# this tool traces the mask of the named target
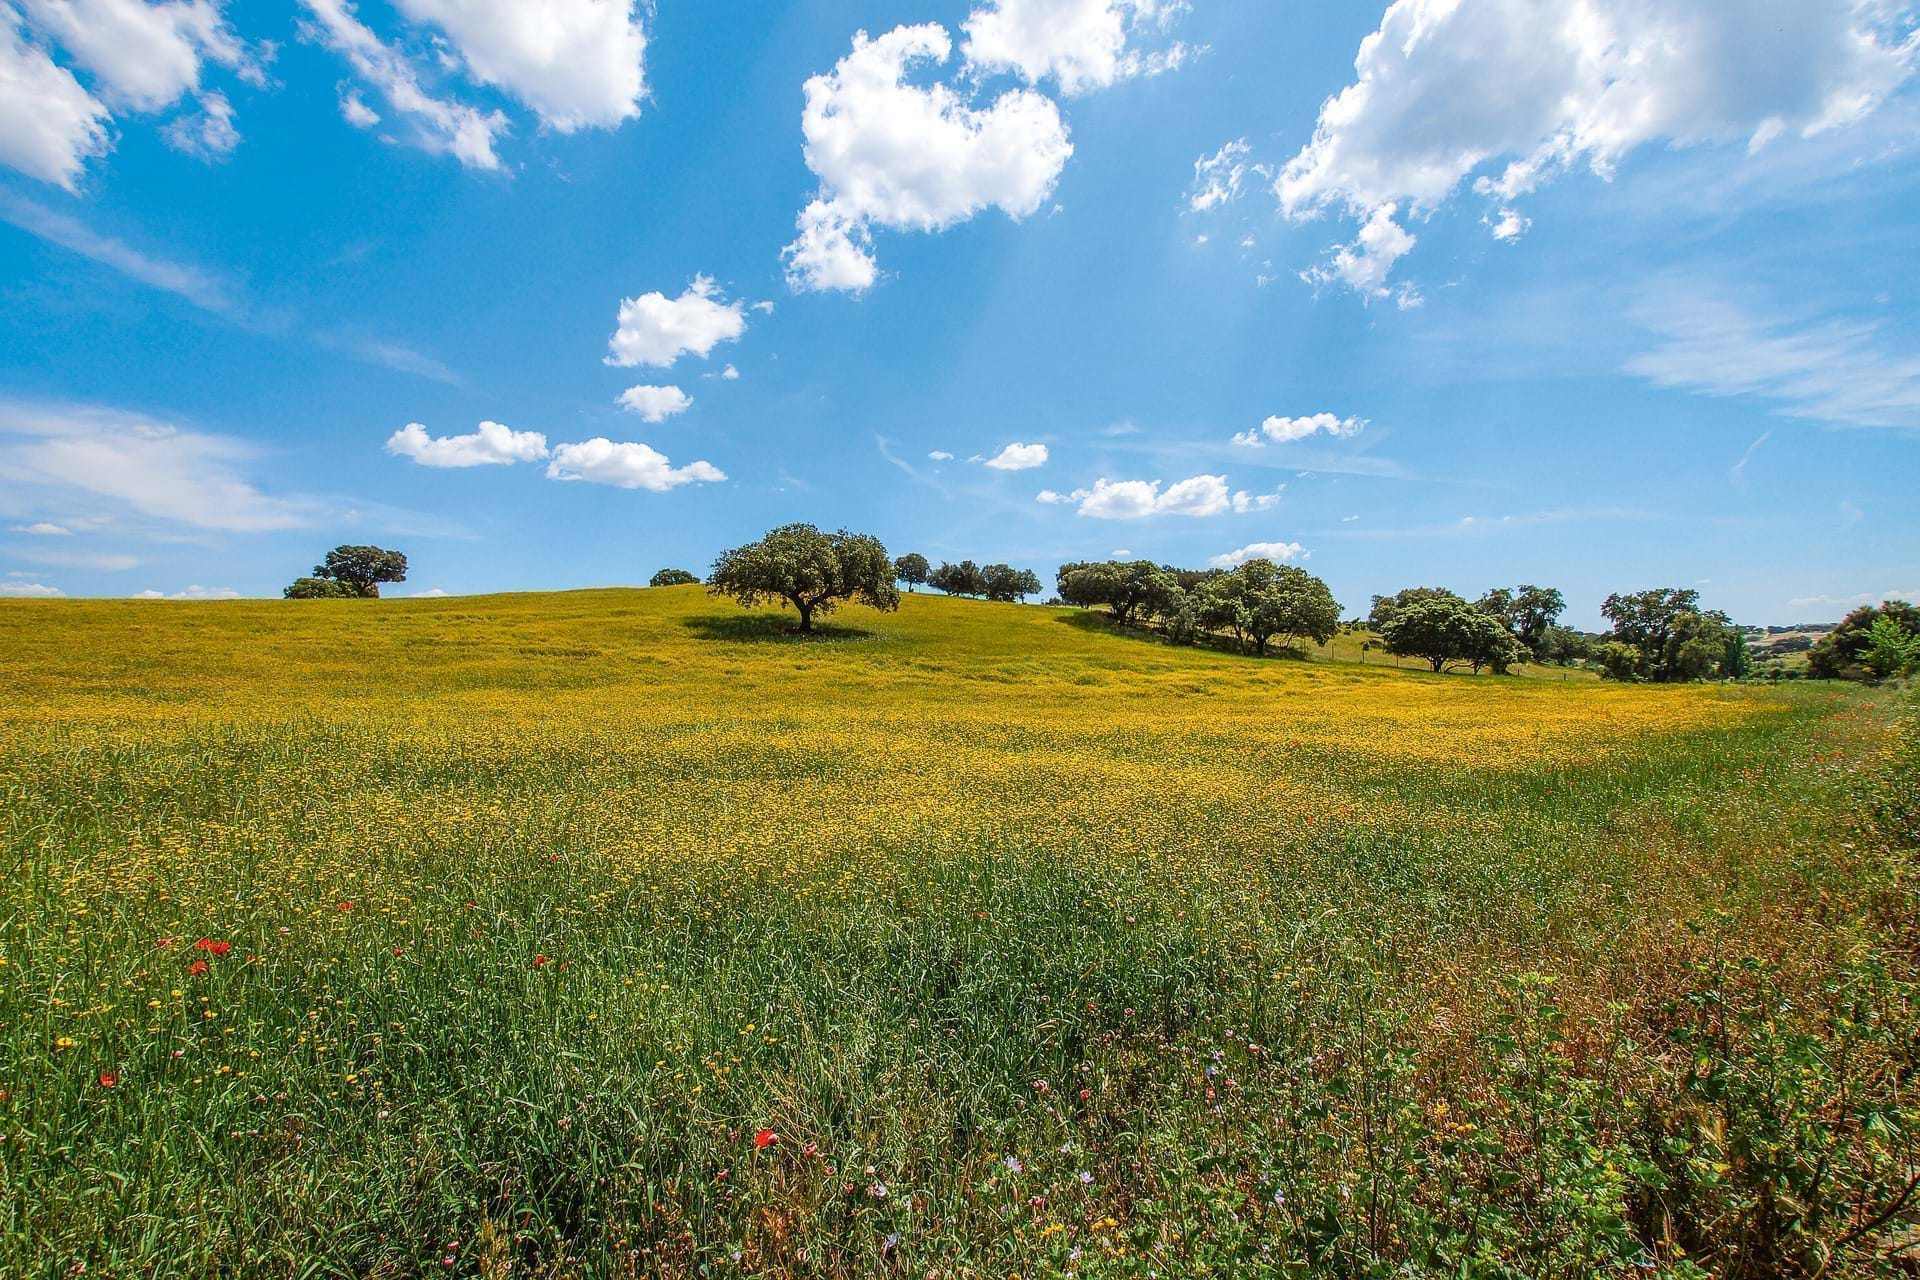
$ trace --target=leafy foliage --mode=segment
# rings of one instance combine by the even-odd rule
[[[919,585],[928,584],[930,571],[929,562],[925,556],[917,552],[905,554],[896,558],[894,562],[894,572],[896,580],[908,584],[909,591]]]
[[[1324,581],[1298,567],[1255,558],[1228,572],[1202,581],[1193,590],[1199,624],[1209,629],[1226,629],[1257,655],[1265,655],[1269,643],[1277,637],[1285,648],[1297,637],[1325,644],[1339,628],[1339,609]]]
[[[1435,673],[1455,663],[1468,663],[1476,673],[1485,665],[1504,675],[1510,665],[1523,659],[1524,651],[1499,618],[1449,594],[1418,597],[1390,609],[1381,636],[1389,651],[1399,655],[1418,657],[1428,662]]]
[[[325,577],[300,577],[283,590],[283,597],[287,599],[321,599],[352,598],[357,594],[344,583]]]
[[[1920,609],[1903,600],[1888,600],[1877,606],[1863,606],[1848,613],[1839,625],[1813,646],[1808,659],[1808,673],[1816,678],[1864,680],[1870,678],[1886,678],[1913,669],[1914,659],[1907,648],[1910,640],[1920,637]]]
[[[1698,591],[1691,589],[1660,588],[1633,593],[1611,593],[1603,603],[1601,612],[1613,625],[1612,637],[1598,655],[1604,671],[1613,679],[1659,682],[1689,681],[1736,674],[1742,660],[1738,631],[1724,612],[1700,610]]]
[[[885,612],[899,608],[899,593],[894,583],[894,566],[883,545],[875,537],[847,532],[824,533],[811,524],[795,523],[773,529],[760,541],[726,551],[715,562],[708,582],[711,594],[730,596],[747,608],[767,599],[784,601],[799,613],[801,633],[811,632],[814,615],[828,613],[841,601],[854,601]]]
[[[365,598],[378,597],[380,584],[405,581],[408,568],[407,558],[403,553],[365,545],[342,545],[328,552],[323,563],[313,570],[314,577],[335,581],[345,589],[344,594]]]
[[[649,580],[648,587],[661,587],[691,585],[699,582],[699,578],[691,572],[680,568],[662,568],[654,573]]]

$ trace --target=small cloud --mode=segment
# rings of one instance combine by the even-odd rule
[[[1120,559],[1130,557],[1134,554],[1130,549],[1122,548],[1112,550],[1109,554],[1111,558]]]
[[[340,111],[343,118],[353,127],[361,129],[369,129],[381,122],[380,115],[364,103],[357,90],[349,90],[340,97]]]
[[[1248,491],[1242,490],[1234,493],[1232,497],[1232,508],[1237,513],[1257,512],[1270,509],[1278,503],[1281,495],[1277,492],[1260,495],[1252,495]]]
[[[617,399],[619,405],[641,416],[644,421],[657,424],[688,409],[694,401],[677,386],[643,385],[632,386],[621,393]]]
[[[0,583],[0,597],[11,598],[53,598],[62,597],[66,594],[61,589],[40,583],[18,582]]]
[[[1252,560],[1261,559],[1282,563],[1303,557],[1306,553],[1299,542],[1255,542],[1209,559],[1209,566],[1220,568],[1231,568]]]
[[[177,592],[167,593],[151,589],[136,593],[129,598],[141,600],[207,601],[240,599],[241,595],[237,590],[227,587],[209,587],[195,584]]]
[[[1116,481],[1101,478],[1090,488],[1077,489],[1064,497],[1046,490],[1039,500],[1054,502],[1078,501],[1078,515],[1102,519],[1135,519],[1167,514],[1203,517],[1218,514],[1231,508],[1232,498],[1223,475],[1199,475],[1170,484],[1163,490],[1159,481],[1132,480]]]
[[[939,462],[953,460],[955,455],[950,452],[942,450],[934,450],[929,452],[927,456],[931,460]]]
[[[1361,520],[1361,516],[1357,514],[1352,514],[1341,517],[1342,522],[1353,522]]]
[[[742,301],[727,303],[711,277],[699,274],[677,298],[669,298],[657,290],[622,301],[618,310],[616,331],[610,338],[606,364],[622,368],[643,365],[670,367],[683,353],[706,357],[718,343],[739,339],[746,327]]]
[[[1258,428],[1235,434],[1232,442],[1246,447],[1261,448],[1267,441],[1290,443],[1321,433],[1334,438],[1349,438],[1362,432],[1369,424],[1367,419],[1351,416],[1342,418],[1330,413],[1324,412],[1300,417],[1268,416]]]
[[[985,460],[984,465],[995,470],[1014,471],[1036,468],[1047,463],[1049,455],[1047,445],[1016,443],[1009,444],[993,458]]]
[[[10,526],[8,532],[33,536],[72,536],[72,531],[60,525],[48,522],[37,522],[31,524]]]
[[[542,459],[548,455],[546,437],[540,432],[516,432],[497,422],[482,421],[474,433],[440,438],[431,438],[421,423],[409,423],[391,436],[384,446],[389,453],[408,458],[420,465],[442,468],[462,468],[486,465],[502,465]]]
[[[1063,504],[1073,501],[1072,497],[1047,488],[1036,495],[1036,500],[1044,504]]]
[[[424,599],[445,598],[450,594],[443,589],[435,588],[409,593],[408,598]]]
[[[548,478],[563,481],[582,481],[624,488],[662,492],[687,483],[710,483],[726,481],[725,473],[702,459],[674,469],[668,458],[642,442],[613,442],[602,436],[582,442],[555,446],[547,472]]]
[[[1511,243],[1521,237],[1531,227],[1531,219],[1522,215],[1514,208],[1501,208],[1497,221],[1491,218],[1482,218],[1483,223],[1489,227],[1494,238],[1501,241]]]

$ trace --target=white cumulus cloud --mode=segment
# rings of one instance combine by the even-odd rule
[[[949,461],[954,459],[955,455],[948,451],[935,449],[929,452],[927,456],[930,460],[937,461]]]
[[[1208,562],[1211,567],[1232,568],[1251,560],[1262,559],[1281,564],[1299,558],[1304,554],[1304,549],[1299,542],[1256,542],[1210,558]]]
[[[1077,514],[1100,519],[1137,519],[1157,515],[1212,516],[1233,508],[1233,500],[1223,475],[1198,475],[1161,487],[1160,481],[1098,479],[1091,488],[1082,488],[1063,495],[1051,490],[1041,491],[1036,500],[1047,503],[1078,503]]]
[[[52,522],[37,522],[33,524],[9,526],[9,532],[33,536],[72,536],[72,530]]]
[[[807,80],[802,121],[805,163],[820,180],[820,190],[796,220],[800,236],[783,250],[789,284],[798,290],[864,290],[878,277],[869,229],[938,231],[994,206],[1019,220],[1039,209],[1073,151],[1056,105],[1045,96],[1028,89],[1008,90],[983,109],[973,107],[945,83],[918,86],[907,82],[908,69],[922,63],[943,64],[951,57],[951,38],[941,25],[931,24],[898,27],[876,39],[857,32],[851,52],[829,72]]]
[[[483,420],[471,434],[433,438],[421,423],[408,423],[389,437],[385,447],[389,453],[408,458],[420,465],[443,468],[462,468],[540,460],[548,455],[547,440],[541,432],[514,431],[497,422]]]
[[[532,108],[546,126],[564,133],[591,126],[612,127],[638,115],[644,91],[645,35],[634,0],[396,0],[398,8],[410,19],[438,27],[450,38],[472,79],[499,88]]]
[[[495,172],[503,167],[494,147],[496,136],[508,131],[508,118],[500,111],[483,112],[465,103],[431,94],[422,86],[418,71],[404,54],[389,46],[357,18],[350,0],[300,0],[313,19],[302,28],[339,56],[344,57],[357,75],[377,92],[410,129],[413,143],[435,154],[450,154],[465,167]],[[349,121],[363,128],[366,124],[342,104]],[[366,115],[374,114],[361,103]]]
[[[660,423],[668,417],[685,411],[694,401],[678,386],[637,385],[627,389],[617,397],[617,403],[651,423]]]
[[[1421,218],[1454,196],[1467,180],[1501,212],[1492,233],[1509,240],[1526,228],[1513,202],[1557,174],[1582,166],[1605,178],[1636,147],[1740,142],[1756,152],[1782,133],[1810,136],[1864,118],[1914,72],[1915,46],[1895,7],[1873,0],[1783,4],[1764,0],[1395,0],[1358,48],[1354,81],[1322,104],[1313,138],[1285,165],[1274,185],[1283,213],[1297,220],[1333,207],[1365,223],[1359,239],[1341,247],[1311,278],[1344,283],[1369,296],[1382,296],[1388,274],[1415,239],[1396,220],[1397,209]]]
[[[64,591],[56,587],[38,583],[22,582],[0,582],[0,598],[56,598],[65,596]]]
[[[675,469],[667,457],[641,442],[612,442],[601,436],[584,442],[555,446],[546,475],[553,480],[585,481],[630,489],[643,489],[660,492],[691,482],[724,482],[726,475],[707,461],[696,461]]]
[[[1048,462],[1048,450],[1045,444],[1026,444],[1017,442],[1009,444],[993,457],[984,460],[984,465],[995,470],[1014,471],[1036,468]]]
[[[610,353],[604,363],[619,367],[645,366],[668,367],[684,354],[691,353],[705,358],[719,342],[737,340],[746,328],[743,301],[724,302],[713,278],[699,274],[676,299],[656,290],[622,301],[618,311],[616,331],[609,340]]]
[[[989,0],[987,7],[974,10],[964,22],[963,56],[970,65],[984,72],[1013,71],[1031,85],[1051,77],[1063,95],[1070,96],[1111,85],[1118,80],[1177,68],[1185,62],[1190,50],[1178,43],[1150,53],[1128,47],[1130,38],[1157,34],[1187,7],[1174,0]]]
[[[55,63],[44,50],[26,41],[14,10],[0,4],[0,162],[30,177],[73,191],[88,160],[105,153],[111,145],[108,109],[82,86],[69,71]]]
[[[1261,447],[1268,440],[1280,443],[1294,442],[1319,433],[1341,439],[1359,434],[1368,424],[1368,420],[1352,416],[1343,418],[1328,412],[1293,417],[1285,416],[1270,416],[1263,421],[1259,428],[1235,434],[1234,443],[1250,447]]]

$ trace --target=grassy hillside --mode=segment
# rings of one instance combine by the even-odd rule
[[[1896,922],[1911,905],[1900,707],[1864,691],[1666,688],[1431,676],[1387,667],[1249,659],[1120,638],[1078,613],[911,596],[893,616],[848,609],[818,641],[685,588],[418,601],[182,604],[10,601],[0,622],[0,1274],[863,1276],[1590,1274],[1615,1262],[1659,1274],[1816,1244],[1854,1275],[1904,1218],[1872,1222],[1900,1182],[1915,1023]],[[1820,1223],[1782,1228],[1780,1194],[1833,1201]],[[1700,1093],[1696,1060],[1747,1092]],[[1781,1193],[1806,1161],[1823,1185]]]

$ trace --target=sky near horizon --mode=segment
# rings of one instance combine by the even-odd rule
[[[399,547],[413,562],[402,596],[638,584],[663,565],[704,571],[718,552],[792,519],[877,533],[893,551],[1034,568],[1113,555],[1187,565],[1288,558],[1325,577],[1349,614],[1404,586],[1558,585],[1574,625],[1595,626],[1608,591],[1681,585],[1749,624],[1832,620],[1856,603],[1920,594],[1920,17],[1905,0],[1414,0],[1261,4],[1215,0],[805,0],[793,4],[611,0],[0,1],[0,596],[271,596],[342,541]]]

